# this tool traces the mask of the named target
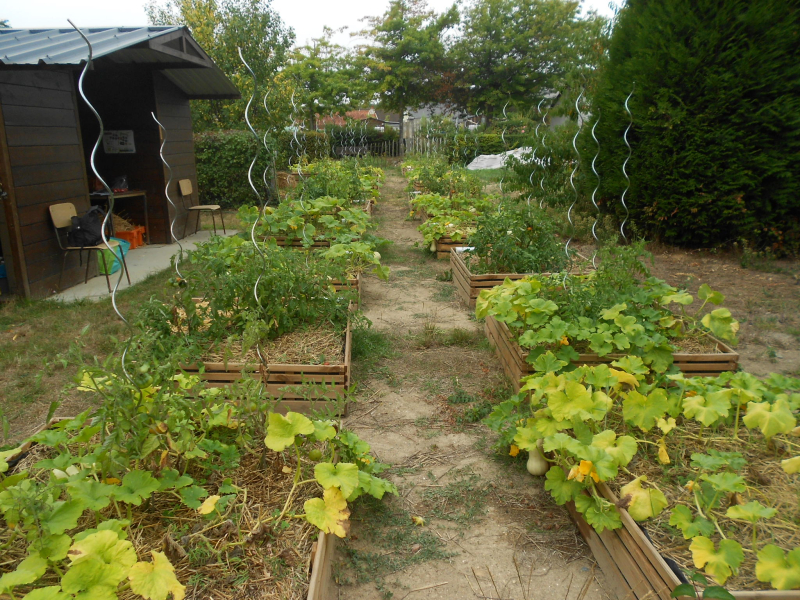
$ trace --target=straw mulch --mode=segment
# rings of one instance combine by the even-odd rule
[[[793,455],[785,443],[775,440],[768,445],[759,432],[752,432],[741,426],[738,440],[732,438],[733,427],[716,431],[708,428],[701,430],[700,423],[690,422],[668,436],[666,442],[672,464],[661,466],[654,455],[656,446],[641,444],[640,448],[649,453],[649,458],[639,455],[627,467],[634,476],[646,475],[648,480],[664,493],[670,504],[658,517],[642,523],[660,552],[676,561],[686,571],[696,571],[689,548],[691,540],[684,540],[679,529],[669,526],[669,516],[672,508],[681,503],[696,513],[693,494],[681,484],[697,477],[697,471],[690,467],[692,453],[708,453],[709,449],[728,452],[740,452],[746,461],[746,466],[738,473],[746,479],[747,491],[743,494],[732,494],[723,499],[721,506],[714,511],[727,538],[736,540],[743,546],[745,558],[737,576],[732,577],[724,584],[727,590],[759,590],[770,589],[769,584],[757,581],[755,574],[756,555],[752,546],[752,525],[723,517],[729,506],[755,500],[778,511],[775,517],[756,523],[758,551],[767,544],[774,544],[786,551],[800,547],[800,506],[796,476],[789,475],[782,470],[779,461]],[[615,493],[632,478],[622,474],[610,486]],[[711,537],[717,545],[721,538],[717,532]]]
[[[214,470],[203,485],[212,494],[217,493],[224,477],[230,477],[232,484],[242,489],[229,503],[222,515],[214,513],[212,518],[202,516],[167,493],[156,494],[140,507],[135,507],[128,539],[133,543],[140,561],[151,561],[151,550],[165,552],[174,566],[177,578],[186,588],[186,600],[240,600],[256,598],[267,600],[306,600],[312,547],[318,536],[318,530],[303,519],[285,519],[279,527],[259,526],[259,520],[281,510],[292,486],[294,464],[284,462],[283,455],[268,451],[264,458],[251,454],[243,457],[239,467],[222,473]],[[26,543],[17,539],[5,550],[0,573],[11,571],[26,556]],[[316,484],[307,484],[299,487],[292,502],[292,512],[302,513],[305,501],[320,494]],[[17,466],[18,470],[28,468],[51,453],[49,449],[36,445],[30,454]],[[36,583],[36,588],[58,584],[57,577],[50,573]],[[94,517],[87,514],[79,524],[78,530],[95,527]],[[0,527],[0,544],[4,545],[10,540],[11,530]],[[120,600],[139,598],[129,590],[120,594]],[[112,506],[102,511],[106,518],[117,518]],[[15,589],[16,597],[22,597],[31,587],[26,586]],[[312,472],[309,464],[304,470],[304,479]]]
[[[337,332],[328,322],[317,327],[290,332],[274,340],[269,340],[261,343],[258,348],[251,348],[244,354],[242,350],[242,342],[240,338],[232,339],[209,350],[203,357],[204,362],[217,362],[240,361],[249,364],[286,364],[315,365],[344,363],[344,344],[343,335]]]

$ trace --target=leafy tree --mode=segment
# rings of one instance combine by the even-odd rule
[[[367,32],[373,39],[373,43],[364,49],[365,66],[364,75],[376,84],[382,108],[401,114],[400,135],[402,140],[402,116],[408,107],[417,107],[434,100],[436,87],[444,71],[446,54],[443,39],[444,32],[458,23],[458,14],[455,6],[440,15],[428,10],[424,0],[391,0],[389,7],[382,16],[369,18],[371,29]]]
[[[244,110],[253,89],[251,76],[242,64],[238,52],[241,47],[243,56],[255,73],[259,84],[260,103],[267,84],[271,85],[278,69],[285,64],[288,51],[295,38],[293,30],[285,26],[277,12],[271,7],[271,0],[169,0],[162,6],[154,0],[146,6],[149,21],[155,25],[178,24],[188,26],[194,38],[239,89],[244,98],[233,101],[194,101],[192,111],[195,130],[241,128],[244,121]],[[258,117],[265,126],[266,117],[262,108]]]
[[[587,74],[593,72],[604,53],[607,21],[593,12],[585,19],[579,19],[579,2],[572,0],[479,0],[465,9],[461,26],[461,34],[451,48],[450,59],[454,69],[453,98],[456,104],[467,110],[480,112],[491,119],[494,112],[502,109],[507,102],[519,108],[535,104],[533,98],[545,92],[563,88],[567,79],[571,79],[573,87],[583,85]]]
[[[282,73],[290,77],[302,97],[310,124],[310,129],[314,129],[316,114],[326,115],[335,112],[342,112],[348,108],[352,108],[370,100],[373,95],[374,86],[366,85],[363,79],[359,76],[356,56],[345,48],[330,41],[334,31],[325,26],[322,38],[312,40],[310,44],[293,50],[289,57],[289,63]]]
[[[800,153],[800,9],[797,3],[780,0],[630,0],[618,15],[609,49],[609,61],[603,72],[592,112],[601,117],[596,131],[602,147],[598,164],[603,201],[620,215],[624,213],[618,198],[627,185],[620,169],[628,153],[622,136],[630,120],[622,105],[635,84],[636,90],[630,102],[634,123],[628,137],[633,149],[627,169],[631,179],[626,199],[637,230],[670,243],[689,246],[710,246],[743,238],[787,253],[800,251],[800,178],[796,177]],[[587,138],[587,161],[595,154],[595,143]]]
[[[7,19],[0,19],[0,28],[9,28],[11,27]]]

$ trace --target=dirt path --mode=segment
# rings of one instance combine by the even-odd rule
[[[354,509],[351,537],[339,546],[335,567],[340,599],[361,600],[384,598],[440,599],[492,598],[507,600],[605,598],[603,578],[564,510],[552,503],[541,478],[531,478],[521,462],[493,455],[491,432],[476,422],[491,402],[503,401],[510,392],[480,326],[457,301],[452,284],[436,280],[449,266],[424,253],[416,222],[407,221],[408,208],[403,178],[395,169],[389,170],[377,215],[379,234],[395,242],[383,258],[393,270],[388,284],[368,276],[364,285],[363,306],[374,327],[367,339],[375,350],[354,360],[361,391],[344,424],[369,443],[381,461],[393,465],[388,474],[400,491],[399,497],[385,498],[382,503],[362,503]],[[423,517],[425,525],[414,525],[411,517]]]

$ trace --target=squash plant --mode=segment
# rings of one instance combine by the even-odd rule
[[[666,372],[673,363],[674,342],[687,337],[703,338],[712,335],[735,344],[738,325],[728,309],[720,307],[703,314],[707,305],[719,306],[725,298],[704,284],[698,291],[699,307],[691,312],[686,309],[696,298],[656,278],[648,277],[642,281],[627,271],[629,259],[637,250],[631,249],[628,256],[619,261],[611,259],[604,261],[596,272],[585,275],[534,275],[514,281],[507,279],[498,287],[481,291],[476,303],[476,315],[480,320],[490,315],[507,325],[521,347],[530,349],[528,361],[532,363],[550,349],[567,366],[583,352],[592,352],[601,357],[613,353],[632,353],[643,359],[644,363],[659,372]],[[679,306],[678,312],[671,311],[670,306]]]
[[[231,485],[228,478],[213,486],[206,483],[209,472],[235,469],[244,453],[291,452],[296,464],[292,489],[281,511],[262,516],[251,530],[241,530],[224,544],[226,549],[253,543],[255,530],[269,525],[281,532],[280,523],[301,518],[329,533],[344,537],[349,514],[346,503],[365,493],[380,499],[386,492],[397,493],[394,485],[376,476],[386,467],[369,455],[369,446],[350,432],[338,429],[332,421],[313,419],[291,412],[284,416],[271,412],[271,401],[262,397],[255,382],[246,381],[227,389],[205,389],[196,377],[176,376],[174,363],[141,380],[151,364],[134,360],[136,376],[128,379],[116,364],[85,369],[78,377],[78,390],[98,396],[100,409],[60,422],[30,439],[51,450],[28,470],[10,469],[8,451],[0,458],[0,511],[10,533],[3,547],[20,557],[0,577],[0,592],[30,600],[113,599],[125,588],[148,600],[165,600],[170,593],[175,600],[185,597],[185,583],[177,579],[174,566],[163,552],[155,551],[144,558],[129,535],[141,507],[162,497],[193,510],[202,526],[197,535],[219,525],[237,513],[236,507],[246,502],[247,490]],[[307,499],[302,513],[292,507],[295,493],[308,486],[319,490],[317,497]],[[335,454],[347,456],[347,462],[333,463]]]
[[[358,239],[364,235],[370,227],[370,217],[360,208],[352,206],[349,200],[325,196],[309,200],[288,200],[281,203],[276,207],[267,207],[259,220],[259,209],[255,207],[243,207],[239,209],[238,215],[241,221],[250,227],[257,222],[255,234],[259,240],[276,236],[283,236],[290,240],[300,240],[307,248],[318,240],[329,240],[350,241]]]
[[[343,158],[339,160],[326,159],[309,163],[300,167],[300,175],[298,184],[290,193],[292,198],[314,199],[321,197],[334,197],[362,203],[367,198],[378,199],[384,179],[383,170],[377,167],[362,164],[352,158]]]
[[[429,216],[435,216],[453,211],[473,211],[477,214],[485,212],[493,208],[495,201],[493,198],[478,197],[468,197],[460,195],[451,196],[443,196],[439,194],[420,194],[411,200],[412,211],[410,216],[414,216],[417,211],[423,211]]]
[[[740,423],[764,444],[781,437],[786,447],[797,448],[790,436],[798,434],[797,417],[800,407],[800,380],[774,375],[762,380],[745,373],[725,373],[715,378],[686,378],[680,374],[657,378],[638,356],[627,356],[609,365],[581,366],[571,371],[557,373],[567,364],[550,351],[537,359],[538,374],[524,378],[520,394],[497,406],[484,422],[501,435],[498,443],[537,453],[540,446],[552,465],[547,472],[545,486],[559,505],[571,501],[595,531],[620,528],[619,506],[625,506],[634,520],[643,521],[655,517],[670,506],[670,521],[689,542],[694,564],[722,584],[741,567],[744,550],[741,544],[725,535],[744,522],[753,528],[750,551],[756,555],[755,573],[759,581],[770,583],[776,590],[800,588],[800,547],[786,552],[773,544],[759,544],[754,524],[776,517],[776,509],[762,504],[757,490],[746,501],[730,504],[731,495],[746,495],[751,489],[739,472],[746,463],[741,453],[711,450],[690,455],[692,474],[685,485],[690,497],[687,502],[670,503],[656,482],[635,473],[635,465],[651,459],[642,455],[644,446],[653,447],[659,463],[669,465],[689,427],[701,426],[697,439],[705,439],[705,428],[726,432],[731,440],[738,438]],[[629,481],[619,489],[620,503],[615,505],[600,493],[598,484],[623,477]],[[779,461],[784,472],[795,480],[800,469],[800,456]]]
[[[407,187],[409,191],[416,189],[430,193],[450,196],[455,195],[461,195],[469,197],[478,197],[483,189],[483,183],[480,178],[463,167],[449,164],[446,158],[438,156],[426,156],[407,160],[403,164],[403,170],[409,182]]]
[[[354,277],[372,266],[372,273],[384,281],[388,281],[390,267],[381,265],[381,256],[372,244],[362,241],[343,243],[334,243],[328,248],[319,250],[319,256],[323,259],[340,266],[341,270],[349,277]]]
[[[454,241],[466,240],[475,228],[475,219],[477,215],[477,211],[474,209],[470,210],[450,210],[439,214],[427,220],[417,228],[423,235],[425,244],[429,246],[431,251],[435,251],[435,242],[445,236],[449,237]]]

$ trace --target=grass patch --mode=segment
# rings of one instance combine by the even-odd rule
[[[68,409],[76,414],[88,406],[85,395],[71,395],[62,391],[75,375],[78,366],[103,359],[117,350],[117,340],[127,339],[128,330],[114,313],[109,296],[98,300],[81,300],[70,302],[51,300],[18,300],[0,304],[0,388],[4,389],[0,397],[0,409],[9,422],[11,431],[20,436],[24,435],[34,424],[30,422],[31,405],[38,403],[49,404],[56,400],[71,400]],[[167,293],[167,282],[174,272],[170,269],[166,269],[117,294],[117,303],[121,311],[131,323],[135,319],[139,306],[153,295],[164,297]],[[26,424],[15,427],[15,422]]]
[[[452,470],[447,474],[451,481],[442,487],[434,487],[426,488],[422,494],[422,498],[432,507],[430,513],[433,517],[455,523],[463,528],[474,524],[483,518],[485,511],[486,486],[478,475],[468,467],[464,468]],[[427,477],[435,483],[437,480],[430,472]]]
[[[455,292],[455,287],[451,285],[446,284],[437,286],[438,288],[432,297],[433,301],[446,302],[450,302],[454,300]]]
[[[391,598],[393,594],[387,587],[387,577],[410,566],[433,560],[445,559],[455,555],[445,550],[445,544],[435,535],[427,529],[415,526],[412,521],[412,515],[406,511],[370,497],[365,497],[357,503],[351,521],[358,523],[358,538],[373,546],[373,551],[360,550],[352,539],[346,539],[340,546],[344,559],[337,567],[335,575],[337,582],[343,585],[373,582],[384,598]]]
[[[353,368],[355,380],[363,379],[369,376],[377,376],[392,380],[393,376],[386,365],[381,363],[389,359],[395,358],[398,354],[394,348],[395,344],[392,338],[389,334],[367,327],[359,327],[353,330],[352,349]]]
[[[493,183],[501,181],[504,177],[509,175],[509,172],[503,168],[497,169],[483,169],[470,171],[470,174],[475,175],[485,183]]]

